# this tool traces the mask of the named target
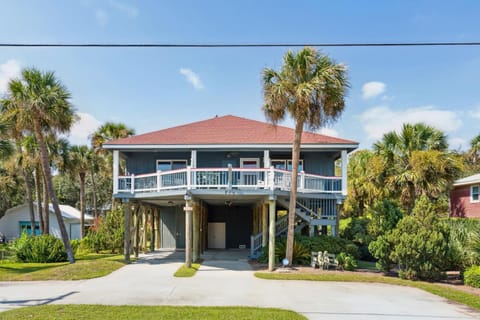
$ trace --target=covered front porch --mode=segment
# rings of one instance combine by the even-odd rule
[[[247,253],[245,259],[249,257],[251,245],[251,235],[261,232],[262,247],[268,245],[269,223],[272,224],[275,231],[276,211],[275,198],[267,194],[260,194],[256,192],[237,194],[231,194],[219,192],[206,194],[198,193],[173,194],[162,197],[142,197],[130,198],[124,203],[125,217],[125,259],[129,261],[131,253],[138,257],[140,252],[152,252],[156,250],[175,249],[185,250],[185,261],[187,265],[202,258],[207,250],[242,250]],[[271,238],[273,248],[275,232]],[[269,210],[271,210],[271,223],[269,219]]]

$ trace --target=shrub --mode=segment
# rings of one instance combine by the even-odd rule
[[[51,235],[43,235],[34,237],[30,237],[25,232],[20,238],[15,241],[14,246],[16,259],[21,262],[41,263],[58,262],[67,261],[67,253],[61,240]]]
[[[75,240],[71,240],[70,243],[72,250],[73,253],[76,254],[80,246],[80,240],[78,239],[73,239]]]
[[[368,248],[370,252],[376,259],[376,268],[382,271],[388,272],[392,269],[395,264],[391,256],[394,249],[394,244],[390,242],[388,236],[379,236],[376,240],[371,242]]]
[[[465,284],[473,287],[480,288],[480,266],[472,266],[465,271],[464,276],[464,282]]]
[[[344,252],[342,252],[336,256],[339,266],[340,269],[349,271],[353,271],[356,269],[357,265],[357,263],[354,257]]]
[[[294,241],[293,249],[292,264],[298,265],[302,265],[310,263],[311,254],[307,247],[303,244],[299,240]],[[276,262],[282,260],[286,255],[286,239],[284,238],[276,243],[275,250],[275,258]]]
[[[107,213],[105,218],[98,218],[90,229],[87,235],[82,240],[80,244],[80,250],[84,252],[95,252],[97,253],[103,250],[108,250],[114,253],[123,249],[124,224],[123,223],[123,211],[122,207],[118,207]]]

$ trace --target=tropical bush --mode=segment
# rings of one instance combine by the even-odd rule
[[[356,269],[357,265],[356,259],[351,255],[350,255],[343,252],[336,256],[337,261],[340,269],[348,271],[353,271]]]
[[[480,288],[480,266],[472,266],[465,271],[464,276],[464,282],[465,284],[473,287]]]
[[[388,271],[395,263],[399,268],[399,276],[403,278],[414,280],[420,279],[425,280],[437,280],[443,278],[448,256],[448,229],[445,223],[438,219],[434,205],[429,201],[427,197],[422,196],[416,203],[411,215],[403,218],[398,223],[396,228],[379,237],[369,245],[370,252],[377,258],[377,267],[382,270]]]
[[[123,248],[124,224],[123,219],[123,211],[121,207],[118,207],[107,213],[105,218],[97,218],[85,237],[82,240],[80,244],[80,251],[88,251],[97,253],[101,251],[107,250],[113,253],[120,252]]]
[[[67,254],[62,241],[52,235],[44,235],[32,237],[27,235],[26,233],[23,233],[20,238],[15,241],[13,246],[16,258],[19,262],[40,263],[60,262],[67,261]]]
[[[451,270],[458,270],[462,272],[467,268],[474,265],[480,265],[480,220],[457,218],[451,218],[446,220],[449,227],[449,231],[448,250],[449,254],[448,259],[448,268]]]

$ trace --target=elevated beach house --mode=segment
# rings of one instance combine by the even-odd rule
[[[151,248],[185,248],[187,254],[197,259],[205,249],[245,248],[250,250],[250,255],[255,257],[268,242],[270,229],[270,240],[279,235],[286,233],[291,180],[293,129],[228,115],[104,143],[104,148],[113,151],[114,167],[113,194],[125,203],[126,244],[129,258],[129,246],[132,239],[131,215],[142,206],[152,221]],[[311,235],[328,232],[334,236],[337,232],[337,209],[347,194],[347,154],[358,147],[358,142],[308,132],[304,132],[302,137],[296,210],[296,231]],[[335,176],[335,161],[341,158],[341,176]]]

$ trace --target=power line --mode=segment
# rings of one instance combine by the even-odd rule
[[[59,48],[63,47],[86,48],[257,48],[262,47],[266,48],[271,47],[359,47],[410,47],[455,46],[480,46],[480,42],[389,42],[384,43],[169,43],[83,43],[0,43],[0,47],[55,47]]]

